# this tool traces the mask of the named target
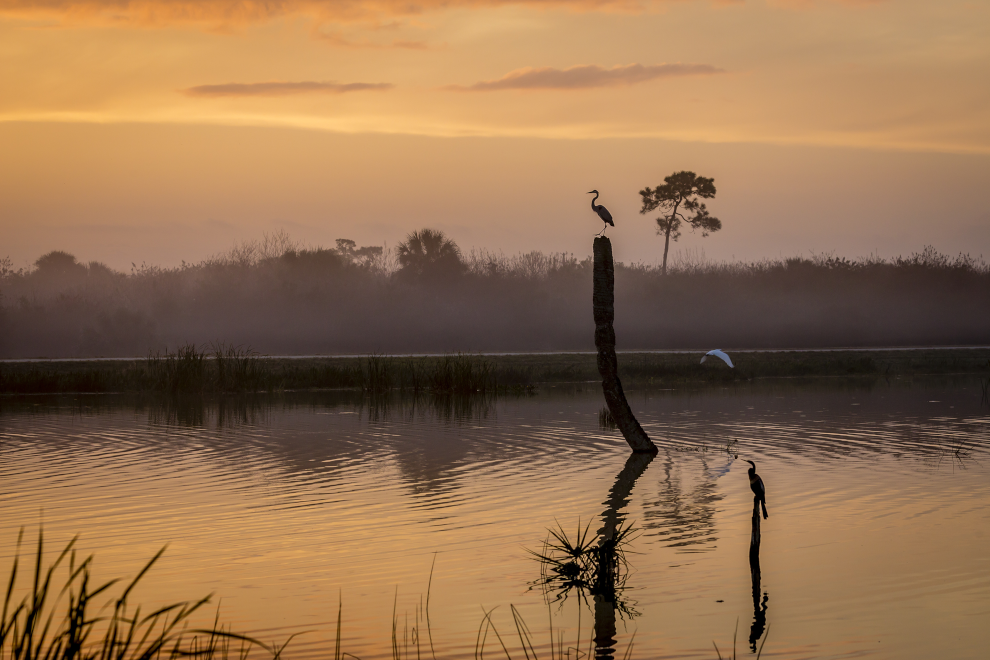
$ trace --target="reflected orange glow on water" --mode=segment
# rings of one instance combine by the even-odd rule
[[[98,577],[131,576],[166,542],[169,550],[137,593],[137,601],[152,604],[216,594],[223,620],[270,643],[303,631],[287,648],[288,658],[332,654],[338,596],[343,600],[343,648],[361,658],[391,657],[392,608],[396,601],[400,627],[412,627],[436,556],[429,610],[437,657],[472,657],[483,608],[498,607],[493,618],[502,633],[514,632],[508,606],[515,603],[544,648],[549,642],[547,605],[528,585],[540,572],[524,548],[538,548],[556,520],[568,529],[597,518],[629,451],[619,437],[597,427],[600,393],[561,390],[531,398],[505,399],[448,416],[425,404],[396,400],[386,410],[326,396],[294,395],[249,404],[168,409],[88,399],[4,404],[0,418],[0,531],[0,569],[9,566],[18,527],[43,521],[50,549],[79,533],[81,548],[95,554]],[[921,387],[825,388],[633,393],[631,404],[662,451],[638,480],[624,514],[642,531],[632,545],[629,595],[641,616],[618,624],[620,656],[635,631],[635,657],[712,657],[712,639],[725,654],[738,617],[741,653],[754,615],[748,556],[751,497],[743,458],[754,460],[767,485],[770,520],[763,522],[761,568],[770,630],[765,653],[797,658],[871,655],[902,658],[975,657],[990,641],[990,553],[984,552],[990,530],[989,415],[964,385],[941,384],[938,398]],[[574,644],[580,608],[573,599],[552,610],[553,622]],[[583,645],[589,640],[591,612],[582,611]]]

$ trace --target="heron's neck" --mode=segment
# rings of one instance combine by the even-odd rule
[[[599,196],[599,195],[600,194],[596,193],[594,198],[591,201],[591,206],[594,210],[595,208],[595,202]]]

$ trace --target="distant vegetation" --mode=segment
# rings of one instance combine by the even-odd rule
[[[517,373],[511,368],[496,371],[495,363],[482,356],[447,355],[436,357],[402,358],[374,355],[364,358],[264,359],[252,351],[220,344],[202,349],[188,343],[174,351],[153,354],[146,359],[105,362],[27,362],[0,365],[0,393],[17,394],[80,392],[143,392],[169,395],[272,392],[288,390],[339,389],[359,390],[372,394],[383,394],[395,391],[442,396],[455,396],[512,392],[523,393],[531,389],[532,373]]]
[[[146,356],[189,343],[202,347],[217,341],[267,354],[313,354],[592,350],[591,261],[568,254],[533,252],[511,256],[477,249],[466,255],[442,232],[424,230],[413,234],[393,252],[341,239],[334,248],[303,248],[281,233],[243,244],[202,262],[171,268],[142,265],[124,274],[94,261],[85,265],[64,251],[49,252],[28,269],[14,270],[9,259],[0,260],[0,357]],[[672,259],[665,277],[660,266],[616,264],[616,328],[620,349],[711,348],[791,348],[848,346],[969,345],[990,343],[990,268],[980,258],[948,257],[929,248],[904,258],[850,260],[828,255],[744,263]]]
[[[200,348],[188,344],[174,351],[154,354],[145,359],[105,361],[35,361],[0,363],[0,394],[36,394],[129,392],[166,395],[203,395],[293,391],[334,390],[347,391],[383,403],[392,392],[426,398],[443,406],[464,404],[476,395],[485,400],[504,394],[523,395],[550,384],[600,382],[595,353],[391,357],[385,356],[319,358],[266,358],[250,351],[222,345]],[[953,349],[945,350],[856,351],[733,352],[734,370],[715,360],[701,365],[698,353],[620,353],[618,373],[627,387],[703,386],[736,383],[768,378],[806,378],[837,377],[876,380],[882,378],[953,374],[990,375],[990,349]],[[608,427],[611,418],[600,415],[600,423]]]

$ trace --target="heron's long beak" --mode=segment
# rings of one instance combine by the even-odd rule
[[[585,194],[590,194],[598,192],[596,191],[592,190],[594,191],[587,191],[589,192]]]

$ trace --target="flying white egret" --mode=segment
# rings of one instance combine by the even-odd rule
[[[709,356],[717,357],[724,361],[730,368],[735,368],[730,358],[726,353],[719,349],[715,349],[708,352],[702,357],[700,362],[704,363]]]
[[[591,201],[591,206],[593,211],[596,212],[605,224],[601,234],[603,234],[608,225],[615,226],[610,213],[603,205],[596,205],[595,202],[599,196],[598,190],[593,190],[586,193],[589,194],[595,193],[595,197]]]

